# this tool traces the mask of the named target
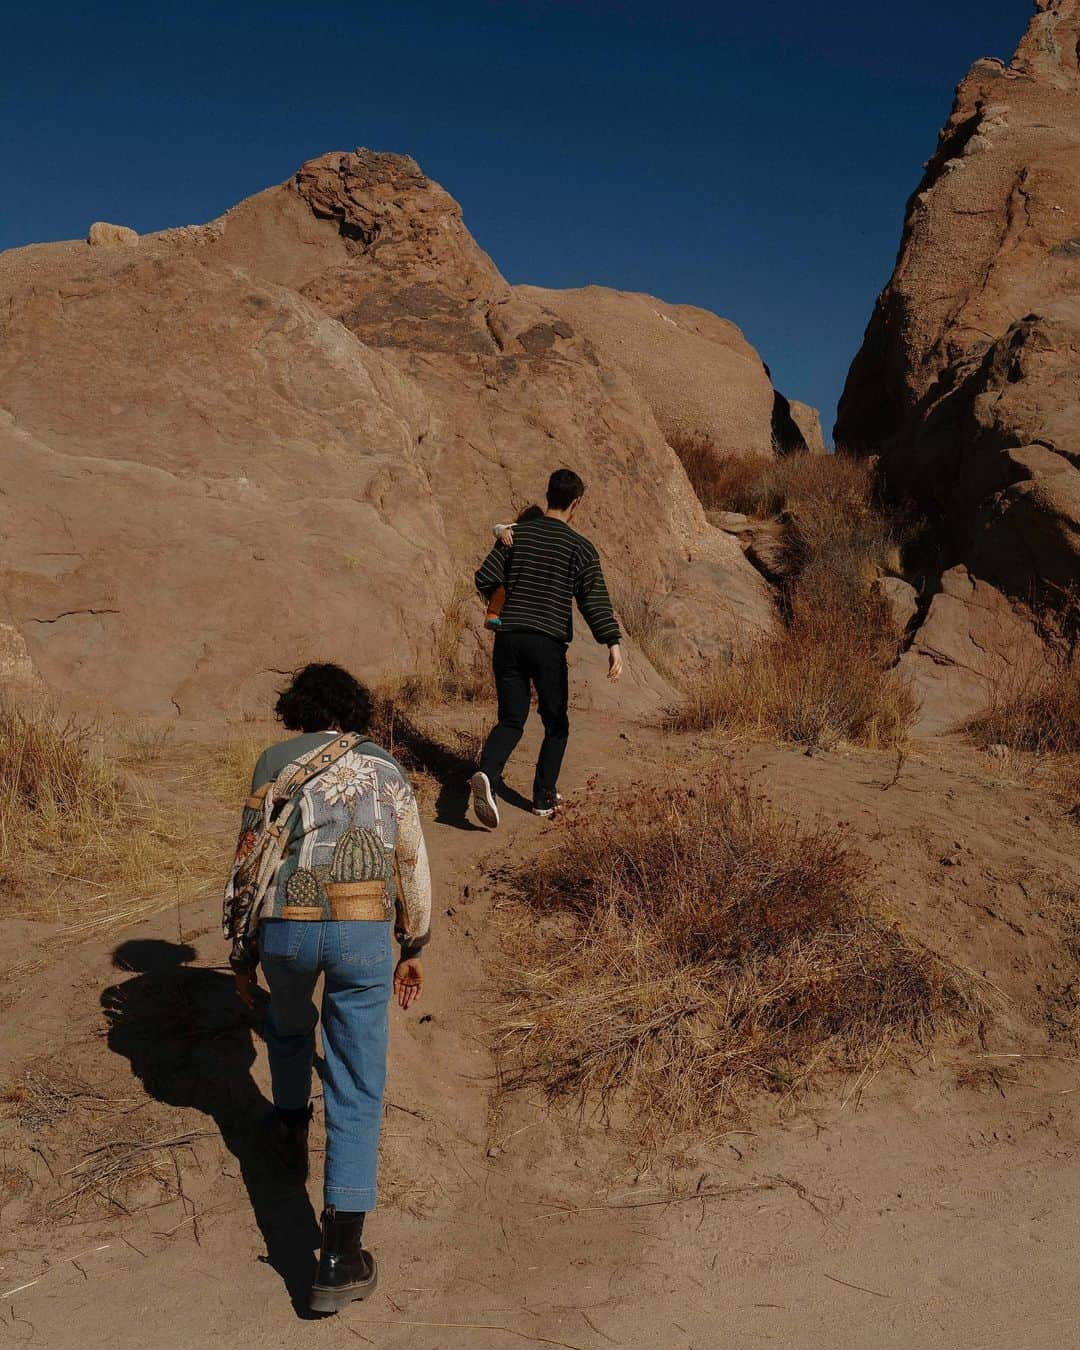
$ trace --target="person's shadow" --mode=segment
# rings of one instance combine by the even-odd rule
[[[190,965],[197,955],[192,947],[155,938],[123,941],[113,952],[113,965],[132,976],[104,990],[100,1000],[107,1020],[109,1049],[126,1057],[149,1095],[173,1106],[198,1109],[213,1119],[226,1146],[236,1158],[267,1250],[267,1262],[281,1275],[299,1316],[310,1317],[306,1304],[321,1234],[306,1189],[299,1180],[288,1181],[275,1163],[268,1126],[271,1108],[249,1072],[256,1056],[253,1035],[260,1027],[267,1000],[264,992],[253,1014],[239,1002],[231,974]]]

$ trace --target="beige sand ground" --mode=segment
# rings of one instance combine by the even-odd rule
[[[882,885],[903,918],[995,982],[1011,1000],[984,1045],[946,1043],[857,1083],[834,1078],[783,1120],[771,1101],[709,1150],[640,1171],[612,1132],[522,1097],[492,1110],[493,1069],[481,1016],[498,868],[549,845],[559,829],[512,810],[498,837],[460,828],[453,799],[428,829],[438,895],[429,989],[416,1014],[394,1016],[384,1147],[384,1203],[368,1227],[382,1267],[380,1292],[334,1319],[308,1320],[293,1310],[315,1239],[318,1177],[306,1202],[268,1176],[234,1121],[268,1086],[264,1049],[231,998],[214,903],[182,914],[183,938],[198,952],[169,990],[167,1034],[189,1038],[197,1084],[180,1105],[146,1099],[128,1061],[140,1031],[162,1014],[156,982],[112,967],[113,947],[132,938],[177,943],[177,915],[167,912],[104,943],[85,945],[9,984],[0,1078],[10,1082],[28,1064],[80,1063],[83,1080],[111,1104],[80,1099],[35,1132],[11,1117],[1,1121],[0,1345],[133,1348],[379,1345],[424,1350],[465,1347],[798,1347],[802,1350],[884,1350],[947,1346],[1048,1350],[1080,1345],[1075,1260],[1080,1244],[1080,1068],[1073,1045],[1045,1037],[1047,1002],[1070,976],[1041,905],[1041,878],[1075,872],[1075,832],[1027,789],[994,781],[987,760],[951,746],[924,745],[894,783],[890,756],[682,742],[665,746],[655,730],[578,717],[566,781],[581,793],[593,768],[592,796],[718,754],[789,810],[844,822],[877,864]],[[157,1204],[164,1190],[150,1179],[128,1196],[129,1217],[93,1199],[51,1205],[84,1174],[75,1168],[105,1128],[118,1139],[167,1139],[198,1130],[191,1147],[153,1155],[176,1167],[185,1198]],[[124,991],[125,1024],[108,1036],[101,991],[142,978],[141,992]],[[6,959],[25,952],[34,929],[8,922]],[[516,777],[529,778],[524,747]]]

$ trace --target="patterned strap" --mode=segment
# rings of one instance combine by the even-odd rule
[[[268,828],[268,833],[275,838],[279,836],[290,813],[288,809],[294,797],[314,778],[329,768],[341,758],[355,748],[364,739],[359,734],[350,733],[311,751],[300,759],[275,781],[273,808],[277,815]]]

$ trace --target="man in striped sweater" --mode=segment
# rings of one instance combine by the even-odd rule
[[[621,637],[595,547],[569,525],[585,490],[581,478],[568,468],[552,473],[547,490],[547,511],[539,518],[522,521],[513,527],[513,545],[496,543],[474,576],[477,588],[486,598],[500,585],[507,591],[494,644],[493,664],[498,701],[498,722],[485,742],[478,771],[470,781],[473,809],[480,822],[491,830],[500,824],[495,795],[506,763],[521,737],[530,707],[530,686],[534,687],[545,732],[533,783],[533,810],[540,816],[552,816],[558,802],[557,781],[569,735],[567,647],[573,637],[572,604],[575,600],[596,641],[609,647],[608,679],[617,680],[622,673]]]

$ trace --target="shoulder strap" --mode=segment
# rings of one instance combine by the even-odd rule
[[[275,817],[267,832],[275,836],[279,834],[289,813],[281,808],[290,803],[308,783],[360,744],[363,739],[358,733],[348,733],[310,751],[294,763],[286,767],[274,782],[272,809]]]

